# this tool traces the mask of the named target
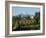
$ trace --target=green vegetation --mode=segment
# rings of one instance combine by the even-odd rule
[[[39,14],[40,12],[38,12],[38,14],[35,14],[35,16],[33,17],[33,19],[32,18],[30,18],[30,16],[26,16],[26,17],[21,17],[21,15],[15,16],[12,17],[12,29],[13,31],[21,31],[21,30],[40,30],[40,14]],[[37,13],[37,12],[36,12]]]

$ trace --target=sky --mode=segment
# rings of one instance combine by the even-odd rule
[[[16,16],[20,14],[29,15],[35,15],[35,13],[40,11],[40,8],[32,7],[12,7],[12,16]]]

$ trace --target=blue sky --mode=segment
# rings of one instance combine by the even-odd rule
[[[39,12],[40,10],[40,8],[32,7],[12,7],[12,16],[16,16],[20,14],[29,15],[35,15],[35,12]]]

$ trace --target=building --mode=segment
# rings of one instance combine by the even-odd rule
[[[35,16],[40,16],[40,12],[37,12],[36,11]]]

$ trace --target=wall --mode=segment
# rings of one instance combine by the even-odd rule
[[[0,0],[0,38],[6,38],[4,37],[5,35],[5,0]],[[36,36],[32,36],[20,37],[16,37],[17,38],[46,38],[46,33],[45,34],[45,35]],[[16,0],[17,1],[25,1],[32,2],[30,1],[35,2],[42,2],[46,3],[46,0]],[[45,25],[45,33],[46,31],[46,25]],[[45,12],[45,16],[46,16],[46,14]],[[46,4],[44,5],[46,6]],[[45,8],[46,11],[46,7]],[[46,18],[46,17],[44,18],[46,19]],[[46,20],[45,21],[46,24],[46,22]],[[13,38],[12,36],[11,38]],[[14,0],[14,1],[15,1],[15,0]],[[15,37],[14,37],[14,38],[15,38]]]

